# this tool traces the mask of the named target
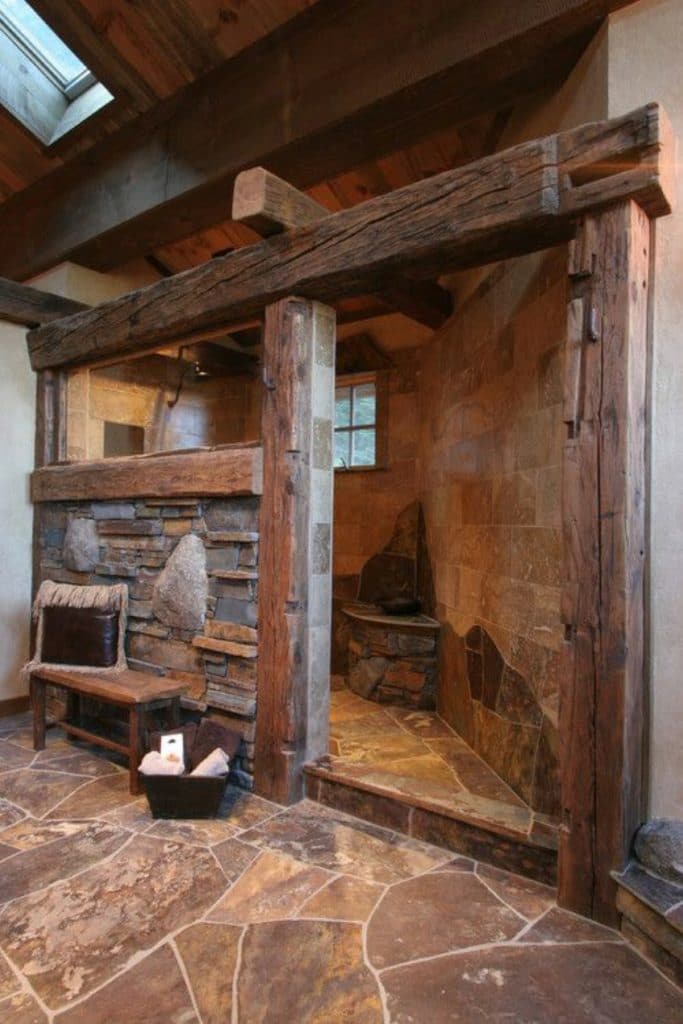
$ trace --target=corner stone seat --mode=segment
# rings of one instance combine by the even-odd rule
[[[30,688],[33,713],[33,728],[34,750],[45,749],[46,712],[46,686],[51,685],[64,689],[69,695],[91,697],[103,703],[128,709],[128,741],[126,745],[81,727],[68,719],[59,723],[66,733],[127,756],[129,763],[130,792],[135,795],[140,791],[139,768],[141,757],[141,714],[154,707],[166,707],[168,711],[168,726],[172,728],[179,723],[179,710],[180,698],[186,692],[187,686],[170,679],[128,669],[113,673],[99,673],[95,671],[78,671],[44,666],[31,674]]]

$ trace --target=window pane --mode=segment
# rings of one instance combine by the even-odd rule
[[[348,432],[335,432],[334,439],[334,468],[347,468],[351,465],[350,448],[351,434]]]
[[[30,6],[25,0],[2,0],[0,6],[2,13],[19,31],[33,48],[34,52],[51,66],[64,85],[86,70],[85,65],[48,26]]]
[[[369,466],[375,464],[375,429],[361,429],[353,432],[353,455],[352,466]]]
[[[373,382],[368,384],[361,385],[354,387],[353,418],[353,425],[373,425],[376,419],[375,412],[375,386]]]
[[[335,395],[335,426],[336,428],[350,425],[351,407],[351,401],[350,399],[351,391],[350,387],[336,388]]]

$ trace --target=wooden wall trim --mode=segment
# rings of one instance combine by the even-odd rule
[[[670,212],[668,169],[673,153],[667,119],[658,104],[651,104],[627,115],[523,144],[342,211],[310,226],[276,236],[59,322],[30,331],[27,341],[33,369],[44,369],[134,353],[172,338],[261,315],[264,307],[295,293],[330,304],[344,296],[367,294],[399,274],[429,276],[533,251],[569,239],[574,233],[576,217],[634,195],[653,217]]]
[[[646,687],[644,659],[645,466],[647,401],[646,388],[650,223],[645,212],[631,201],[584,220],[570,254],[570,293],[564,406],[568,435],[564,453],[563,504],[565,575],[562,610],[567,629],[565,668],[560,705],[561,768],[564,821],[559,860],[559,897],[561,905],[609,924],[617,923],[616,888],[610,873],[624,868],[634,835],[645,815]]]
[[[7,699],[0,700],[0,719],[16,715],[28,711],[30,707],[30,700],[29,696],[21,696]]]
[[[124,498],[260,495],[262,491],[262,448],[255,444],[145,455],[49,466],[37,469],[31,477],[31,498],[34,503],[71,500],[118,500]]]

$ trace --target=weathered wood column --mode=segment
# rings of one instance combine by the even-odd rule
[[[560,847],[559,896],[561,905],[611,924],[616,922],[615,887],[609,873],[625,866],[634,834],[644,817],[646,698],[644,664],[645,463],[648,274],[651,222],[636,202],[628,201],[584,219],[569,254],[570,289],[564,415],[567,428],[563,483],[565,561],[563,615],[567,630],[566,667],[560,705],[564,826]]]
[[[302,763],[327,752],[331,618],[332,466],[335,330],[335,311],[319,303],[291,297],[266,308],[263,349],[264,399],[262,426],[264,474],[260,534],[258,689],[255,752],[255,788],[257,793],[284,804],[297,800],[302,794]]]

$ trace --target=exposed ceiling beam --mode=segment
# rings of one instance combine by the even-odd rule
[[[270,237],[290,229],[312,225],[332,216],[332,212],[287,182],[260,166],[240,173],[236,179],[233,195],[232,217],[234,221],[246,224],[263,237]],[[398,280],[378,293],[381,300],[391,307],[420,323],[435,329],[441,327],[452,313],[453,305],[451,294],[436,283],[425,281],[404,281]]]
[[[565,241],[573,235],[577,218],[619,200],[634,199],[653,217],[670,212],[672,144],[667,118],[656,103],[628,115],[526,143],[342,211],[313,225],[270,238],[62,321],[29,332],[28,343],[33,368],[42,369],[137,352],[171,338],[261,315],[265,306],[293,293],[325,302],[385,284],[399,272],[426,276],[515,256]]]
[[[65,317],[88,308],[85,304],[6,279],[0,277],[0,320],[8,321],[16,324],[32,327]]]
[[[21,279],[68,258],[103,271],[223,220],[236,173],[253,165],[264,165],[299,188],[306,188],[409,144],[434,131],[510,104],[515,98],[565,77],[605,14],[633,0],[481,0],[477,5],[456,0],[393,0],[388,12],[386,0],[319,0],[310,9],[118,132],[0,206],[0,274]]]

